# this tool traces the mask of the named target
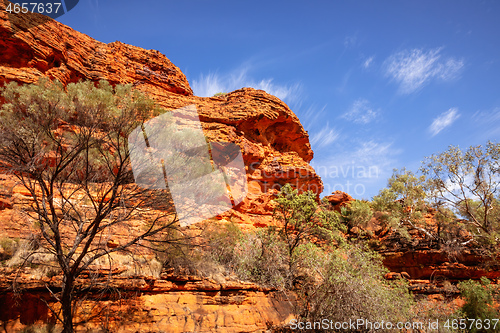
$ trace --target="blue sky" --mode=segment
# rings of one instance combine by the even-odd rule
[[[405,168],[417,171],[424,157],[445,150],[449,145],[470,146],[498,140],[500,133],[500,1],[224,1],[208,0],[175,1],[81,0],[74,9],[57,20],[102,42],[118,41],[162,52],[185,73],[196,96],[210,96],[217,92],[227,92],[247,86],[262,89],[283,99],[297,115],[308,132],[315,155],[312,163],[325,183],[325,196],[335,190],[344,190],[354,197],[369,199],[384,187],[394,168]]]

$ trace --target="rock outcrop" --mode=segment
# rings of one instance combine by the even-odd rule
[[[106,80],[113,84],[129,84],[153,99],[163,108],[171,110],[190,105],[196,105],[206,138],[211,141],[233,142],[241,148],[246,169],[249,192],[244,201],[234,209],[218,217],[238,223],[245,229],[250,229],[271,223],[272,199],[282,185],[289,183],[301,190],[313,190],[319,195],[323,187],[321,180],[309,163],[313,157],[308,135],[297,117],[283,101],[260,90],[245,88],[217,97],[205,98],[194,96],[185,75],[165,56],[154,50],[146,50],[119,42],[102,43],[42,15],[34,14],[9,14],[5,11],[6,1],[0,0],[0,86],[10,82],[25,84],[33,83],[42,78],[61,81],[64,85],[82,80]],[[278,292],[235,281],[219,283],[209,279],[192,277],[176,277],[162,275],[158,278],[139,276],[113,279],[111,289],[125,296],[115,302],[109,294],[107,300],[97,303],[90,298],[82,304],[82,309],[93,309],[108,302],[108,322],[115,332],[131,332],[142,331],[162,331],[175,332],[196,331],[249,332],[264,330],[273,325],[279,325],[289,320],[293,309],[293,302]],[[42,301],[51,301],[45,285],[50,285],[57,289],[59,276],[38,280],[27,272],[17,281],[24,289],[23,307],[16,306],[16,295],[11,293],[12,276],[5,270],[0,273],[0,319],[5,327],[16,329],[38,320],[50,321],[51,315]],[[32,201],[30,193],[15,185],[12,176],[0,173],[0,235],[7,237],[29,238],[32,230],[20,226],[16,221],[22,218],[15,206],[29,205]],[[103,240],[108,249],[118,246],[128,235],[118,230],[112,239]],[[118,328],[115,323],[128,317],[126,326]],[[98,318],[100,314],[90,311]]]
[[[197,108],[205,135],[209,141],[232,142],[239,146],[243,155],[249,192],[245,199],[236,208],[218,216],[218,220],[230,220],[240,224],[244,230],[272,224],[273,197],[286,182],[301,191],[312,190],[319,195],[323,189],[322,181],[309,164],[313,157],[308,135],[297,117],[283,101],[260,90],[244,88],[220,96],[207,98],[194,96],[186,76],[167,57],[154,50],[146,50],[119,42],[104,44],[42,15],[34,14],[12,15],[5,12],[5,0],[0,0],[0,86],[10,82],[22,84],[33,83],[42,78],[57,80],[66,85],[81,80],[106,80],[113,84],[129,84],[153,99],[163,108],[171,110],[194,104]],[[85,328],[105,326],[113,332],[185,332],[189,331],[250,332],[265,330],[271,326],[286,323],[292,318],[294,299],[277,291],[238,281],[218,282],[212,279],[193,276],[177,276],[163,272],[157,277],[138,275],[125,277],[116,275],[106,287],[110,292],[98,299],[96,289],[89,293],[90,297],[81,304],[81,318],[93,317]],[[385,278],[392,279],[407,278],[414,293],[458,293],[446,283],[484,276],[496,280],[500,275],[498,267],[478,265],[482,257],[469,250],[462,251],[459,257],[454,257],[425,243],[418,235],[411,235],[411,240],[404,240],[380,224],[375,216],[365,229],[373,234],[372,246],[384,255],[384,264],[392,271]],[[4,325],[0,332],[14,330],[39,321],[49,322],[54,320],[43,301],[52,302],[46,287],[60,288],[60,276],[34,278],[29,271],[23,272],[17,280],[24,290],[22,307],[16,300],[17,295],[10,290],[14,277],[8,269],[0,269],[0,321]],[[0,173],[0,235],[12,238],[29,238],[33,231],[20,226],[16,221],[23,218],[15,207],[32,204],[31,194],[15,184],[12,176]],[[346,193],[338,191],[326,197],[333,209],[338,211],[354,199]],[[128,235],[126,230],[116,230],[112,238],[102,240],[107,248],[116,248],[126,240]],[[103,286],[109,282],[101,276],[96,285]],[[6,250],[0,244],[0,259]],[[79,286],[84,286],[87,282],[83,276]]]
[[[194,96],[185,75],[162,54],[154,50],[146,50],[118,42],[102,43],[42,15],[35,14],[11,15],[5,12],[5,0],[0,0],[0,84],[13,81],[22,84],[35,82],[41,78],[49,78],[66,84],[80,80],[106,80],[113,84],[130,84],[150,97],[168,111],[192,104],[197,107],[205,134],[210,141],[235,142],[242,150],[247,173],[249,192],[244,202],[223,216],[247,227],[264,225],[270,222],[269,215],[272,211],[271,198],[282,185],[289,183],[302,190],[312,190],[319,194],[323,188],[321,180],[309,163],[313,156],[308,136],[296,115],[281,100],[260,90],[245,88],[218,97],[204,98]]]
[[[21,83],[34,83],[42,77],[47,77],[53,80],[58,80],[65,84],[76,82],[81,79],[98,80],[104,79],[113,84],[120,83],[144,84],[152,90],[157,89],[169,91],[184,95],[192,95],[192,91],[184,74],[163,55],[156,50],[144,50],[140,48],[118,42],[107,44],[99,42],[45,16],[37,14],[10,14],[5,11],[5,0],[1,0],[0,5],[0,82],[15,81]]]
[[[105,328],[109,331],[122,333],[151,332],[249,332],[266,330],[275,324],[287,322],[291,320],[295,300],[293,296],[261,287],[252,283],[228,282],[219,283],[211,279],[194,276],[180,276],[164,273],[160,277],[144,276],[115,277],[109,281],[106,275],[93,280],[93,287],[100,287],[94,291],[86,289],[86,298],[78,305],[75,322],[81,322],[76,325],[76,332],[87,332],[93,329],[101,329]],[[23,287],[22,304],[18,301],[20,296],[12,292],[0,293],[0,322],[5,323],[0,328],[0,332],[17,331],[27,325],[56,322],[54,316],[48,309],[45,302],[54,306],[53,301],[46,287],[50,286],[55,291],[61,284],[61,276],[47,277],[34,281],[27,268],[20,275],[7,269],[0,269],[0,291],[11,288],[14,278]],[[88,285],[89,276],[83,275],[78,281],[78,288]],[[103,293],[102,286],[106,286],[107,293]]]
[[[330,203],[330,208],[338,212],[340,212],[342,207],[343,207],[349,204],[349,202],[354,201],[354,199],[348,194],[344,192],[340,191],[336,191],[331,194],[332,195],[326,196],[325,195],[326,200]]]
[[[387,227],[381,220],[382,213],[377,212],[365,229],[370,232],[372,239],[369,244],[383,256],[383,264],[392,272],[386,275],[387,280],[403,276],[410,282],[410,288],[414,293],[431,294],[459,294],[456,283],[471,279],[478,280],[483,276],[497,283],[500,276],[500,266],[497,258],[489,256],[474,245],[464,241],[465,246],[455,243],[446,245],[440,244],[435,240],[425,236],[421,231],[414,229],[409,231],[408,238],[403,236],[393,229]],[[427,226],[436,226],[435,212],[431,208],[424,216]],[[468,234],[463,234],[464,240],[468,240]]]

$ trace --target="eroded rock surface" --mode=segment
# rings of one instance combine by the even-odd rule
[[[179,276],[164,273],[160,277],[144,276],[115,277],[109,281],[106,274],[93,280],[94,290],[86,290],[87,297],[77,308],[76,323],[82,320],[76,327],[76,332],[87,332],[92,329],[106,329],[122,333],[143,332],[250,332],[266,330],[276,324],[291,321],[294,301],[293,295],[267,289],[254,284],[234,281],[218,282],[211,279],[194,276]],[[46,288],[47,286],[57,291],[61,284],[61,276],[47,277],[34,281],[28,268],[16,277],[17,272],[6,269],[0,269],[0,290],[8,290],[14,280],[24,287],[22,295],[6,292],[0,294],[0,319],[4,324],[0,332],[17,331],[25,326],[56,321],[53,315],[47,308],[45,301],[57,308]],[[79,287],[87,286],[89,280],[88,276],[83,275],[77,282]],[[107,292],[103,292],[102,286],[106,286]],[[19,295],[23,301],[19,303]]]
[[[248,230],[271,223],[272,199],[282,185],[289,183],[302,190],[312,190],[319,194],[323,188],[321,180],[309,163],[313,157],[308,135],[297,117],[283,101],[260,90],[245,88],[218,97],[206,98],[194,96],[185,75],[167,57],[154,50],[146,50],[119,42],[105,44],[44,16],[36,14],[11,15],[5,12],[6,1],[0,0],[0,86],[12,81],[21,84],[33,83],[44,77],[67,84],[84,79],[97,82],[104,79],[113,84],[130,84],[150,97],[168,111],[193,104],[197,107],[205,134],[210,141],[233,142],[239,146],[243,154],[249,191],[244,201],[234,209],[223,214],[219,219],[232,220]],[[110,288],[122,294],[121,300],[110,299],[96,303],[89,299],[83,303],[82,309],[105,308],[113,332],[160,331],[171,332],[204,331],[233,332],[252,332],[266,329],[271,325],[279,325],[289,320],[293,309],[291,301],[278,292],[236,281],[220,283],[205,278],[175,278],[163,275],[157,278],[141,276],[123,278],[115,277]],[[50,321],[51,316],[41,299],[50,300],[46,285],[56,288],[60,281],[60,276],[36,278],[25,271],[18,280],[25,290],[25,306],[19,308],[12,293],[7,290],[12,287],[13,275],[4,270],[0,274],[0,289],[4,291],[0,298],[0,319],[8,327],[18,328],[38,320]],[[7,237],[29,238],[35,230],[22,227],[17,221],[22,218],[22,208],[31,205],[32,199],[30,193],[14,183],[13,176],[0,173],[0,234]],[[103,246],[116,247],[127,238],[126,230],[115,230],[113,237],[103,240]],[[119,319],[127,323],[121,327],[116,326]],[[62,124],[62,131],[71,124]],[[141,221],[130,221],[136,225]],[[111,302],[106,309],[106,302]]]
[[[302,190],[312,190],[319,194],[323,187],[321,180],[309,163],[313,156],[308,136],[296,115],[281,100],[260,90],[245,88],[218,97],[204,98],[194,96],[185,75],[161,53],[117,42],[107,44],[99,42],[62,24],[41,15],[30,14],[9,15],[2,9],[0,15],[0,82],[32,83],[44,77],[67,84],[81,79],[97,81],[104,79],[113,84],[130,84],[154,99],[165,109],[170,110],[193,104],[198,110],[205,134],[210,141],[235,142],[242,150],[248,179],[249,195],[236,209],[225,214],[225,218],[241,223],[246,227],[259,226],[269,223],[272,210],[271,198],[282,185],[289,183]],[[0,7],[4,8],[5,2],[1,0]]]

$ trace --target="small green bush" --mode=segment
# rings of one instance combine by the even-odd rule
[[[493,306],[493,298],[494,286],[490,283],[492,282],[483,276],[480,281],[469,280],[458,284],[458,287],[461,293],[461,296],[465,299],[465,303],[462,308],[462,311],[468,319],[480,319],[484,322],[485,319],[492,319],[499,318],[499,313]],[[474,327],[469,332],[482,332],[475,327]],[[497,327],[495,331],[500,331],[500,327]]]
[[[426,323],[439,323],[439,330],[433,332],[439,333],[464,332],[463,330],[454,329],[454,322],[456,328],[462,318],[462,322],[465,318],[461,310],[455,311],[455,306],[452,298],[445,298],[436,302],[436,299],[429,299],[427,295],[418,295],[414,307],[414,315],[413,322]]]
[[[347,224],[350,228],[355,227],[366,227],[369,222],[373,216],[373,212],[370,203],[366,201],[358,200],[354,200],[356,201],[351,201],[348,205],[341,208],[341,212],[343,219]]]
[[[266,286],[283,290],[291,287],[292,279],[291,272],[289,268],[289,259],[286,245],[275,231],[271,228],[259,230],[255,233],[246,234],[242,240],[238,245],[238,262],[236,272],[240,278],[251,281]]]
[[[218,226],[214,229],[209,229],[206,235],[208,239],[208,245],[210,249],[210,254],[214,260],[221,264],[231,266],[238,260],[236,247],[242,240],[243,234],[237,225],[231,222],[226,224],[223,226]]]
[[[17,250],[19,246],[19,239],[14,239],[6,237],[1,237],[0,240],[0,261],[8,260],[9,259],[13,257]]]
[[[272,228],[261,229],[253,233],[251,232],[243,234],[237,225],[233,223],[227,223],[226,225],[209,228],[204,232],[207,239],[207,243],[204,247],[202,256],[205,258],[205,262],[212,262],[222,266],[227,274],[235,274],[239,279],[254,282],[262,285],[279,289],[284,289],[289,287],[291,283],[291,279],[289,275],[287,249],[284,243],[278,235]]]

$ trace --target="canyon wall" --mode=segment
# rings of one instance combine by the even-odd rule
[[[36,14],[10,14],[5,11],[6,1],[0,0],[0,86],[13,81],[22,84],[34,83],[43,78],[60,81],[65,85],[82,80],[106,80],[112,84],[129,84],[156,101],[166,111],[194,104],[197,108],[205,135],[209,141],[233,142],[240,147],[244,161],[249,192],[243,202],[217,218],[238,223],[243,230],[268,225],[271,221],[272,199],[282,185],[289,183],[302,190],[312,190],[319,194],[323,188],[321,180],[309,163],[313,157],[308,135],[297,117],[283,101],[263,91],[250,88],[243,88],[218,97],[205,98],[194,96],[186,76],[166,57],[156,50],[146,50],[119,42],[104,44],[44,16]],[[293,311],[293,300],[278,291],[236,281],[217,282],[207,278],[188,276],[173,276],[164,274],[159,277],[146,276],[114,277],[110,290],[121,294],[119,298],[113,299],[111,293],[98,301],[91,295],[79,308],[88,310],[87,316],[94,317],[86,325],[90,327],[101,327],[104,319],[113,332],[179,332],[194,331],[251,332],[282,324],[290,319]],[[60,276],[35,278],[30,270],[23,272],[17,281],[23,291],[21,296],[12,292],[13,271],[6,268],[0,272],[0,332],[9,332],[33,323],[50,322],[52,317],[43,300],[50,302],[50,296],[45,285],[58,289]],[[29,206],[32,201],[30,193],[17,186],[12,175],[0,173],[0,233],[3,237],[27,239],[34,231],[15,222],[23,218],[18,207]],[[107,242],[113,244],[126,237],[126,232],[117,231]],[[107,312],[105,316],[97,311],[105,308]]]

